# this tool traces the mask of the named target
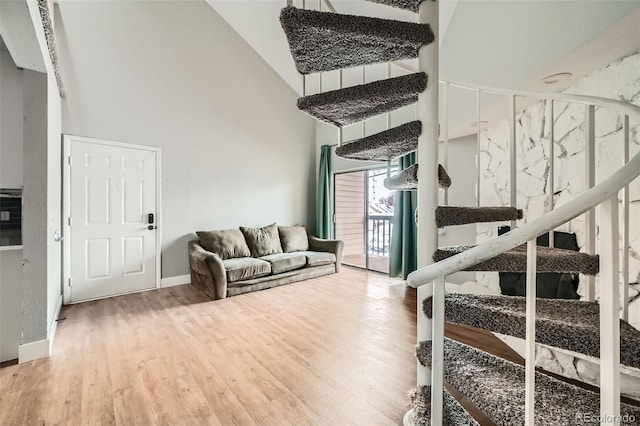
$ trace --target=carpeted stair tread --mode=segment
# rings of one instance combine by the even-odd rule
[[[340,157],[357,160],[374,161],[388,161],[413,151],[417,148],[418,142],[418,138],[421,133],[422,126],[420,121],[413,121],[402,125],[389,129],[379,133],[346,143],[336,148],[336,155]]]
[[[368,1],[381,4],[397,8],[404,9],[417,13],[419,9],[419,5],[423,0],[368,0]]]
[[[538,298],[536,302],[536,342],[598,358],[600,354],[599,327],[599,304],[582,301]],[[449,322],[470,326],[501,334],[526,339],[526,297],[459,294],[447,294],[445,301],[445,320]],[[629,367],[640,368],[640,331],[621,319],[620,324],[620,360],[622,364]],[[431,319],[432,305],[430,297],[423,302],[423,311]]]
[[[303,97],[297,100],[298,109],[318,119],[338,127],[349,125],[383,113],[417,102],[418,94],[426,90],[428,77],[425,73],[416,73],[321,93]]]
[[[568,250],[537,246],[537,272],[552,272],[581,273],[587,275],[596,275],[599,271],[599,256]],[[490,259],[465,269],[465,271],[487,271],[510,272],[526,272],[527,256],[526,245],[522,245]],[[451,246],[449,247],[440,247],[433,256],[434,261],[438,262],[473,248],[475,246]]]
[[[445,339],[445,349],[444,376],[446,381],[459,390],[479,409],[499,425],[524,425],[525,385],[525,371],[523,367],[453,340]],[[596,417],[600,412],[599,394],[561,381],[540,373],[535,374],[535,426],[557,426],[577,424],[576,413],[587,413]],[[418,358],[423,365],[431,366],[431,342],[421,342],[417,350]],[[640,419],[640,408],[622,403],[620,412]]]
[[[478,426],[478,424],[460,404],[445,389],[443,395],[444,399],[443,410],[443,426]],[[420,386],[411,394],[411,400],[414,407],[414,426],[430,426],[431,410],[431,387],[427,386]]]
[[[461,225],[474,223],[508,221],[522,219],[523,215],[522,210],[511,207],[462,207],[442,206],[437,208],[436,213],[436,222],[438,227]]]
[[[417,180],[418,165],[415,164],[401,171],[397,174],[384,180],[384,185],[387,189],[394,190],[416,190],[418,187],[418,178]],[[438,165],[438,177],[439,187],[445,189],[451,185],[451,179],[442,165]]]
[[[286,35],[297,70],[303,74],[328,71],[364,65],[408,59],[417,58],[419,48],[434,41],[434,35],[429,25],[376,18],[300,9],[289,6],[281,10],[280,21]]]

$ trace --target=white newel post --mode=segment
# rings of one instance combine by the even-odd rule
[[[439,42],[438,37],[439,5],[438,1],[423,1],[419,7],[418,23],[429,24],[436,38],[431,44],[421,47],[419,54],[419,71],[427,73],[428,79],[427,89],[419,95],[417,107],[418,118],[422,123],[422,133],[418,141],[417,161],[419,165],[418,172],[418,267],[422,268],[433,263],[432,257],[437,248],[438,241],[435,215],[438,202],[438,133],[439,101],[438,97],[439,83]],[[432,372],[418,364],[417,380],[419,386],[432,385],[431,398],[431,425],[442,425],[442,358],[444,311],[444,288],[439,281],[434,289],[429,289],[429,284],[418,290],[418,342],[432,340]],[[433,320],[429,321],[424,315],[422,308],[422,302],[429,293],[433,294]]]

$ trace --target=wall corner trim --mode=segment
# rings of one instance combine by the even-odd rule
[[[161,281],[161,288],[165,288],[186,284],[190,284],[191,280],[191,276],[189,274],[185,275],[184,275],[166,278],[162,278]]]
[[[52,320],[49,330],[48,336],[49,344],[49,355],[53,354],[53,347],[55,336],[57,330],[58,318],[59,318],[63,302],[63,298],[62,294],[60,294],[57,301],[55,313]]]

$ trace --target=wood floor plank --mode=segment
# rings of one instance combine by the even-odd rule
[[[52,356],[48,359],[0,368],[0,425],[36,424],[45,425],[250,425],[398,425],[409,406],[408,393],[415,385],[416,294],[401,281],[353,268],[344,268],[342,273],[213,302],[192,286],[186,285],[64,307]]]

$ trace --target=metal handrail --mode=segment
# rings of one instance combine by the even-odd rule
[[[447,259],[412,272],[407,279],[407,283],[412,287],[416,288],[431,282],[436,278],[454,273],[494,257],[523,244],[541,234],[549,231],[573,219],[601,203],[625,187],[640,175],[640,154],[636,154],[630,161],[604,181],[555,210],[547,213],[515,230]],[[489,93],[509,95],[583,104],[609,108],[617,112],[640,120],[640,107],[632,104],[616,100],[592,96],[557,93],[543,93],[503,89],[459,83],[447,82],[451,85],[483,91]]]

